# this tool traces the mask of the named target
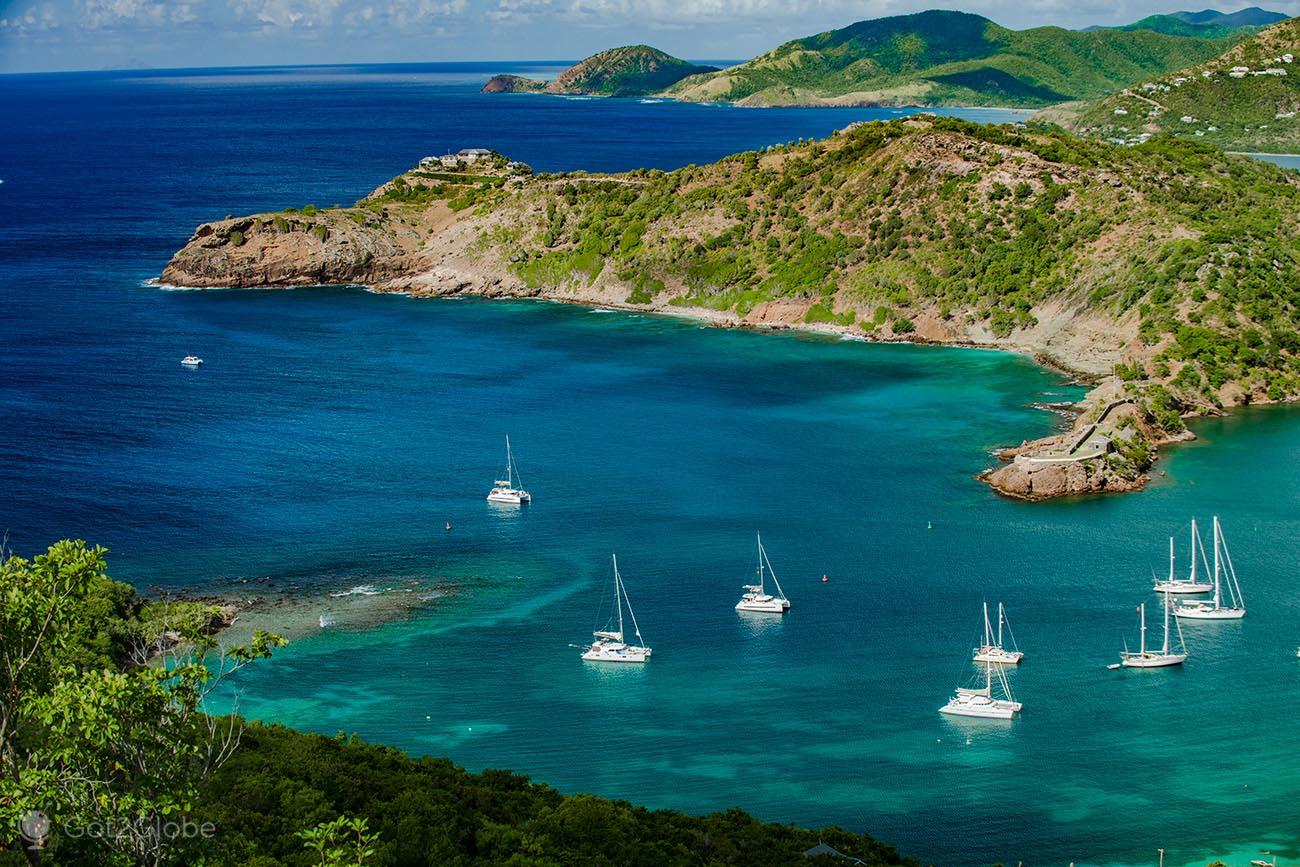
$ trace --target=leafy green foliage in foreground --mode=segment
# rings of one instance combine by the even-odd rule
[[[143,603],[129,586],[107,578],[104,549],[66,540],[30,561],[0,551],[0,824],[15,830],[35,810],[51,819],[39,860],[55,865],[239,865],[243,867],[466,864],[771,865],[793,863],[802,851],[822,840],[873,865],[913,865],[870,837],[830,827],[820,832],[759,822],[739,809],[698,817],[582,795],[569,797],[504,770],[471,774],[444,759],[418,758],[342,736],[332,738],[205,716],[202,701],[223,675],[269,654],[282,640],[259,632],[249,645],[218,650],[208,628],[213,612],[205,603]],[[27,865],[31,840],[0,837],[0,866]]]

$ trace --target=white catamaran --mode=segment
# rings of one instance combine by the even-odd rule
[[[757,580],[755,584],[744,585],[744,594],[734,608],[738,611],[772,613],[782,614],[789,610],[791,603],[785,596],[761,542],[761,535],[756,533],[758,552],[758,562],[756,570]],[[777,595],[768,594],[765,589],[765,578],[769,574],[776,588]]]
[[[998,603],[998,624],[995,636],[990,619],[987,601],[984,606],[984,632],[983,645],[974,651],[973,661],[1007,665],[1018,665],[1023,658],[1023,653],[1018,651],[1002,602]],[[1012,649],[1008,650],[1004,645],[1003,638],[1004,624],[1011,639]]]
[[[490,502],[517,505],[531,502],[531,497],[528,491],[522,489],[522,483],[512,453],[509,438],[507,434],[506,441],[507,460],[506,465],[506,480],[498,479],[486,499]],[[514,487],[516,483],[520,484],[519,488]]]
[[[1170,652],[1170,598],[1168,592],[1164,596],[1164,638],[1162,647],[1159,651],[1147,649],[1146,638],[1145,602],[1139,606],[1141,630],[1140,649],[1137,653],[1125,649],[1121,654],[1121,666],[1131,668],[1153,668],[1179,665],[1186,661],[1188,655],[1184,644],[1180,626],[1175,621],[1180,644],[1180,652]]]
[[[595,640],[589,645],[578,647],[584,651],[581,655],[584,660],[614,662],[644,663],[652,654],[651,648],[625,642],[623,610],[625,604],[634,628],[634,633],[638,642],[643,641],[618,569],[616,556],[612,556],[615,589],[614,608],[605,629],[592,632]],[[616,619],[617,629],[610,629]]]
[[[1234,620],[1243,618],[1246,612],[1240,588],[1219,521],[1216,515],[1213,519],[1213,594],[1211,598],[1182,603],[1172,611],[1175,617],[1196,620]],[[1223,598],[1226,587],[1227,605]]]
[[[1156,593],[1190,594],[1207,593],[1213,589],[1211,584],[1198,581],[1198,561],[1204,561],[1203,545],[1198,530],[1196,521],[1193,517],[1191,524],[1191,565],[1190,576],[1186,579],[1175,578],[1174,540],[1171,536],[1169,541],[1170,553],[1170,565],[1169,576],[1165,581],[1155,580],[1154,589]]]
[[[996,666],[991,662],[985,662],[985,682],[983,687],[973,688],[959,687],[953,697],[938,711],[944,714],[958,716],[999,719],[1011,719],[1022,710],[1022,704],[1013,699],[1004,667]],[[995,680],[1003,697],[994,698],[993,687]]]

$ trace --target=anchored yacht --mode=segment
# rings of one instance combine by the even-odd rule
[[[1158,593],[1189,594],[1209,593],[1213,588],[1211,584],[1198,580],[1198,561],[1204,561],[1203,545],[1198,530],[1196,521],[1193,517],[1191,524],[1191,566],[1189,578],[1183,579],[1175,578],[1175,557],[1173,536],[1169,541],[1169,559],[1170,565],[1168,579],[1161,581],[1156,579],[1153,589]]]
[[[782,614],[789,610],[791,603],[784,595],[761,541],[761,535],[756,533],[758,552],[758,562],[756,570],[757,580],[755,584],[743,586],[744,593],[735,607],[736,611],[775,613]],[[777,595],[768,594],[765,589],[765,578],[769,574],[776,588]]]
[[[1173,610],[1174,617],[1193,620],[1235,620],[1243,618],[1246,612],[1239,585],[1218,517],[1213,517],[1213,594],[1211,598],[1182,603]],[[1225,603],[1225,588],[1227,598]]]
[[[985,661],[985,682],[983,687],[973,688],[959,687],[948,703],[939,709],[940,713],[957,716],[998,719],[1011,719],[1022,710],[1022,704],[1013,699],[1003,666],[996,666],[996,678],[994,663]],[[994,683],[998,685],[1001,697],[995,697],[993,689]]]
[[[506,480],[497,479],[493,488],[485,498],[490,502],[514,505],[519,505],[531,502],[531,497],[528,491],[522,489],[522,483],[513,457],[508,434],[506,440],[507,459],[506,466]],[[515,488],[517,482],[521,487]]]
[[[612,555],[615,594],[613,611],[604,629],[593,631],[594,641],[589,645],[576,646],[583,651],[582,658],[589,661],[643,663],[653,654],[651,648],[641,645],[643,640],[618,569],[616,555]],[[625,641],[623,609],[626,605],[638,644],[631,644]],[[617,628],[611,628],[616,620]]]
[[[1146,637],[1145,602],[1139,606],[1141,630],[1140,649],[1137,653],[1125,649],[1121,654],[1121,667],[1134,668],[1151,668],[1164,667],[1182,664],[1188,657],[1180,627],[1175,620],[1180,642],[1180,652],[1174,653],[1170,651],[1170,608],[1169,594],[1164,594],[1164,640],[1161,650],[1147,650]]]
[[[982,646],[974,651],[973,661],[1007,665],[1018,665],[1023,658],[1023,653],[1016,648],[1014,636],[1011,632],[1002,602],[998,603],[998,626],[995,634],[990,620],[987,601],[984,605],[984,637]],[[1003,640],[1004,625],[1011,638],[1012,649],[1006,649]]]

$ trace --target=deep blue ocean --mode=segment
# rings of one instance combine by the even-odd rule
[[[147,285],[199,222],[244,211],[350,202],[425,155],[465,146],[490,146],[543,170],[679,166],[901,112],[847,108],[772,110],[476,93],[489,74],[555,72],[525,63],[0,76],[0,526],[20,554],[72,535],[109,546],[113,575],[140,585],[226,593],[250,578],[341,620],[370,596],[330,596],[356,586],[422,594],[405,617],[375,628],[328,628],[303,638],[235,683],[241,713],[332,734],[339,729],[476,768],[507,767],[559,787],[700,812],[739,804],[765,819],[861,828],[933,864],[1148,864],[1164,846],[1171,864],[1246,863],[1264,849],[1300,858],[1297,554],[1300,410],[1254,410],[1197,425],[1200,441],[1168,452],[1153,488],[1139,495],[1033,505],[999,499],[973,480],[994,447],[1047,433],[1060,420],[1033,404],[1077,398],[1082,390],[1014,355],[701,328],[686,321],[540,303],[407,299],[352,290],[168,291]],[[1185,627],[1192,659],[1181,670],[1119,673],[1104,668],[1137,633],[1136,613],[1174,533],[1184,553],[1187,520],[1221,514],[1250,612],[1242,623]],[[1010,678],[1026,712],[1014,723],[955,724],[935,711],[967,676],[982,600],[1005,600],[1025,662]],[[596,623],[614,550],[653,658],[644,668],[613,670],[582,664],[573,648]],[[751,571],[758,529],[794,608],[783,620],[742,618],[731,609]],[[509,433],[534,504],[518,511],[484,503]],[[190,351],[208,362],[197,372],[177,364]],[[977,120],[1006,120],[1005,112],[965,111]]]

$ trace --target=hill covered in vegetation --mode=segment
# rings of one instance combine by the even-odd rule
[[[1288,16],[1256,7],[1249,7],[1232,13],[1225,13],[1210,9],[1199,12],[1182,11],[1148,16],[1134,23],[1113,28],[1092,27],[1087,29],[1147,30],[1174,35],[1207,37],[1211,38],[1230,36],[1242,31],[1253,32],[1263,27],[1286,20]]]
[[[1105,98],[1077,106],[1069,106],[1046,115],[1085,135],[1109,139],[1122,143],[1136,143],[1160,134],[1199,139],[1230,150],[1300,153],[1300,37],[1300,19],[1289,19],[1259,32],[1214,59],[1168,75],[1148,78]]]
[[[1230,45],[1233,37],[1165,34],[1144,30],[1071,31],[1052,26],[1014,32],[976,14],[948,11],[926,12],[857,22],[844,28],[790,41],[741,65],[713,73],[689,77],[668,90],[667,96],[690,101],[727,101],[750,105],[819,104],[979,105],[1032,107],[1102,96],[1145,76],[1162,74],[1214,57]]]
[[[507,771],[468,772],[443,758],[419,757],[341,735],[331,738],[204,715],[202,698],[229,671],[261,659],[282,641],[259,633],[249,646],[218,649],[208,630],[214,606],[196,602],[141,599],[131,586],[108,578],[105,549],[67,540],[28,561],[0,546],[0,754],[5,771],[0,811],[13,830],[0,843],[0,865],[212,865],[216,867],[305,867],[309,865],[420,865],[523,864],[545,867],[581,864],[658,865],[769,865],[802,863],[801,853],[822,841],[872,867],[916,867],[916,862],[865,835],[833,827],[817,831],[759,821],[738,808],[703,816],[643,808],[590,795],[568,796]],[[156,666],[147,662],[161,647],[164,656]],[[49,821],[29,821],[38,812]]]
[[[1077,138],[1057,129],[975,125],[953,119],[919,118],[854,126],[827,139],[737,154],[709,165],[611,175],[461,176],[409,172],[348,209],[250,216],[204,224],[168,264],[162,279],[180,285],[221,286],[357,283],[420,295],[530,296],[687,313],[722,324],[820,328],[880,339],[992,346],[1033,354],[1101,383],[1084,409],[1127,395],[1139,400],[1150,422],[1143,436],[1151,444],[1182,433],[1181,415],[1300,396],[1300,218],[1295,207],[1300,178],[1271,165],[1223,154],[1203,145],[1163,138],[1132,148]],[[1088,485],[1138,485],[1149,461],[1141,452],[1100,482]]]
[[[483,92],[543,92],[557,94],[578,94],[612,96],[641,96],[665,89],[688,76],[716,71],[715,67],[695,65],[646,45],[635,45],[611,49],[586,58],[563,72],[553,81],[547,82],[514,75],[500,75],[492,77],[482,88]]]

